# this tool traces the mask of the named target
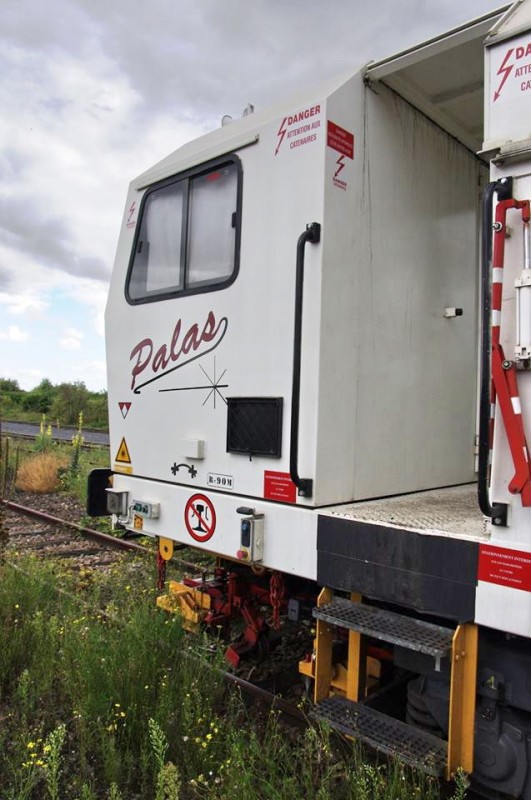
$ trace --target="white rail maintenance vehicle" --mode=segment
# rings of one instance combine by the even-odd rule
[[[190,623],[221,623],[237,610],[247,621],[243,641],[228,651],[235,663],[245,648],[265,643],[268,626],[258,607],[273,606],[273,625],[296,616],[313,595],[316,634],[314,654],[299,667],[314,683],[316,712],[341,731],[447,777],[463,766],[484,794],[531,799],[531,471],[527,436],[531,435],[531,0],[522,0],[414,48],[317,87],[286,105],[245,116],[184,146],[133,181],[128,194],[106,313],[112,468],[90,476],[89,513],[114,513],[125,528],[159,538],[161,559],[171,558],[174,542],[196,546],[220,557],[214,581],[172,585],[163,605],[182,605]]]

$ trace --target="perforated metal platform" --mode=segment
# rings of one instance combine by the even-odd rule
[[[342,598],[335,598],[334,602],[313,609],[313,616],[331,624],[351,629],[375,638],[405,647],[411,650],[427,654],[439,659],[447,655],[451,649],[454,631],[422,621]]]
[[[404,762],[425,772],[438,776],[442,775],[446,767],[447,753],[447,742],[363,705],[355,703],[338,696],[323,700],[314,707],[313,715],[319,719],[326,720],[332,727],[345,735],[365,742],[374,748],[389,755],[394,755]]]
[[[319,514],[340,518],[359,521],[428,534],[477,540],[488,540],[490,536],[488,528],[488,521],[479,510],[477,498],[477,484],[469,484],[462,486],[419,492],[401,496],[369,501],[363,501],[319,510]]]

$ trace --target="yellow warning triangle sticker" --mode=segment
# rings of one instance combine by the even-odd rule
[[[128,448],[124,437],[122,439],[119,447],[114,461],[124,463],[131,464],[131,460]]]

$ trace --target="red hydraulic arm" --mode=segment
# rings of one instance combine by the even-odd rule
[[[531,506],[531,464],[521,411],[515,362],[506,359],[500,341],[500,331],[506,227],[506,216],[509,209],[521,210],[523,225],[528,226],[530,219],[530,200],[520,201],[510,199],[499,202],[496,206],[492,266],[492,331],[491,354],[491,407],[493,411],[498,400],[516,473],[508,485],[510,493],[521,494],[522,506]],[[491,417],[491,449],[493,444],[494,415],[492,410]]]

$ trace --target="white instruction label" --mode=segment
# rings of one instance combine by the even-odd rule
[[[234,486],[234,480],[233,476],[215,473],[208,473],[207,478],[207,485],[212,488],[215,488],[229,490],[233,490]]]

